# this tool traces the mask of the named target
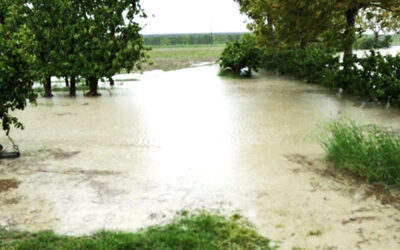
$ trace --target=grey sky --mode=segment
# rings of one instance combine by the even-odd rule
[[[245,22],[246,18],[239,13],[239,5],[232,0],[140,0],[141,4],[149,18],[140,23],[146,25],[141,33],[145,34],[176,33],[201,33],[213,31],[214,32],[240,32],[247,31]]]

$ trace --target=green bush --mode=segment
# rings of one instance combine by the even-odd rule
[[[371,50],[369,55],[359,59],[355,54],[349,59],[339,64],[339,58],[329,51],[318,45],[313,45],[305,49],[295,48],[264,54],[263,66],[267,70],[275,71],[281,74],[293,76],[299,79],[333,88],[340,88],[347,92],[367,99],[371,101],[389,102],[400,106],[400,54],[394,57],[390,55],[384,56],[378,52]]]
[[[339,57],[334,57],[332,52],[324,48],[320,45],[311,45],[304,49],[299,48],[295,48],[268,53],[264,57],[263,64],[265,69],[275,71],[283,75],[290,75],[295,77],[298,79],[316,83],[325,82],[332,75],[332,71],[337,71],[339,68]]]
[[[262,55],[262,51],[257,47],[255,38],[250,35],[244,35],[239,41],[235,42],[228,43],[217,62],[218,62],[222,70],[226,72],[231,72],[238,76],[242,75],[250,77],[252,71],[257,71],[261,63]]]
[[[398,135],[390,130],[386,130],[373,126],[362,126],[358,125],[352,121],[334,121],[329,123],[322,133],[321,142],[326,152],[327,159],[333,163],[338,168],[347,170],[362,177],[371,182],[381,182],[387,184],[391,184],[400,185],[400,139]]]
[[[384,56],[379,53],[380,52],[370,51],[370,55],[363,58],[358,58],[355,56],[350,60],[342,64],[342,69],[338,71],[333,80],[335,87],[339,87],[344,89],[348,92],[355,95],[366,98],[372,101],[391,102],[396,104],[400,104],[400,56],[393,57],[392,55]]]

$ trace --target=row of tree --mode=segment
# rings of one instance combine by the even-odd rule
[[[372,30],[378,36],[379,32],[383,30],[389,31],[398,29],[399,25],[398,13],[400,10],[400,0],[394,0],[288,0],[283,1],[273,0],[234,0],[239,3],[241,12],[249,16],[253,21],[248,26],[256,35],[260,44],[267,49],[286,48],[295,46],[299,46],[305,48],[308,43],[320,42],[325,44],[329,47],[339,48],[344,51],[344,59],[351,58],[353,46],[359,34],[367,29]]]
[[[139,33],[141,29],[137,21],[138,18],[146,18],[145,14],[141,8],[138,0],[0,0],[0,120],[3,128],[8,134],[11,124],[21,127],[16,118],[9,114],[9,110],[22,109],[26,106],[27,100],[34,101],[35,95],[32,86],[34,81],[43,82],[45,91],[44,96],[51,97],[51,76],[70,78],[70,96],[76,96],[76,79],[83,78],[91,85],[87,96],[97,96],[98,79],[109,78],[123,69],[129,70],[139,66],[146,59],[143,38]]]

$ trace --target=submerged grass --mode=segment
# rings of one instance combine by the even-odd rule
[[[400,185],[400,139],[398,135],[391,130],[383,129],[373,125],[365,126],[361,126],[352,121],[346,121],[332,121],[326,126],[322,134],[321,139],[322,144],[326,152],[327,159],[333,163],[338,168],[347,170],[364,178],[370,182],[379,182],[391,185]]]
[[[8,232],[0,230],[0,249],[267,249],[276,249],[270,246],[270,241],[260,235],[245,221],[239,216],[234,216],[228,218],[203,212],[195,215],[184,214],[178,219],[164,226],[153,226],[135,233],[113,232],[103,231],[92,236],[74,237],[56,235],[50,231],[31,234],[27,233],[22,233]]]

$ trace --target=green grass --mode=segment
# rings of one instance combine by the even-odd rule
[[[270,246],[270,241],[260,235],[245,221],[239,216],[233,216],[229,219],[219,215],[214,215],[203,212],[195,215],[184,214],[178,219],[164,226],[153,226],[135,233],[113,232],[103,231],[91,236],[76,237],[62,236],[56,235],[52,232],[43,232],[31,234],[27,233],[19,233],[0,231],[0,248],[3,249],[161,249],[251,249],[276,249]]]
[[[156,60],[157,59],[186,59],[195,60],[202,59],[217,58],[222,51],[225,46],[210,46],[208,47],[166,47],[154,48],[148,52],[150,59]]]
[[[361,126],[352,121],[332,121],[325,127],[321,137],[321,142],[326,152],[327,159],[333,163],[338,168],[343,169],[362,177],[371,182],[379,182],[391,185],[400,185],[400,139],[398,135],[392,131],[379,128],[373,125],[365,126]]]

